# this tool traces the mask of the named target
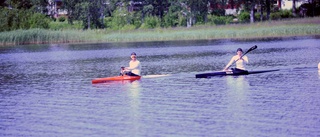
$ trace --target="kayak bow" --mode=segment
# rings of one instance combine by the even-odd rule
[[[122,81],[127,80],[131,81],[138,80],[142,77],[140,76],[129,76],[125,75],[123,76],[116,76],[112,77],[100,78],[94,79],[92,80],[92,84],[102,83],[106,82],[115,81]]]
[[[224,71],[220,71],[212,72],[208,73],[196,74],[196,78],[209,78],[215,76],[224,76],[231,75],[235,76],[240,75],[247,75],[252,74],[263,73],[275,71],[279,71],[279,69],[274,69],[272,70],[267,70],[251,71],[240,71],[236,70]]]

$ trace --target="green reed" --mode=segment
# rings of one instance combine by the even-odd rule
[[[0,45],[9,45],[28,44],[32,44],[51,43],[61,43],[76,42],[80,42],[84,41],[83,39],[86,35],[80,31],[76,30],[60,31],[54,31],[42,29],[30,29],[28,30],[19,30],[7,32],[1,32],[0,35]]]
[[[149,30],[137,29],[139,30],[121,31],[111,31],[103,29],[99,30],[81,30],[77,29],[59,30],[31,29],[29,30],[19,30],[7,32],[0,32],[0,45],[9,45],[30,44],[53,43],[77,43],[86,42],[90,43],[103,42],[127,42],[150,41],[160,41],[183,40],[215,39],[247,39],[283,37],[294,36],[309,36],[320,35],[320,17],[314,18],[298,19],[282,21],[262,22],[251,24],[235,24],[219,26],[211,26],[207,25],[199,26],[195,26],[191,28],[170,28],[166,29],[160,28]]]

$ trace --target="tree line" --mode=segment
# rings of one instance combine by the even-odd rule
[[[275,2],[281,2],[281,0],[62,0],[63,3],[61,8],[67,10],[67,20],[70,25],[80,21],[84,29],[101,28],[118,29],[129,28],[127,29],[166,27],[177,27],[182,26],[189,27],[200,24],[213,24],[217,25],[222,24],[236,23],[238,22],[243,23],[285,18],[305,16],[315,16],[319,15],[320,0],[309,0],[309,3],[305,4],[304,9],[296,8],[294,4],[292,10],[287,11],[276,8]],[[0,3],[0,18],[5,19],[0,24],[0,31],[8,31],[18,29],[41,28],[49,28],[48,23],[54,19],[54,13],[50,13],[47,7],[53,6],[50,0],[2,0]],[[236,12],[241,14],[226,15],[225,8],[232,9],[237,9]],[[298,0],[292,0],[294,3]]]

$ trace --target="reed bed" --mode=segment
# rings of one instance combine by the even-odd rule
[[[88,43],[109,42],[125,42],[158,41],[187,40],[212,39],[254,39],[259,38],[259,39],[279,37],[298,36],[311,36],[320,35],[320,17],[315,18],[295,19],[293,20],[277,21],[248,24],[237,24],[218,26],[210,26],[206,25],[189,28],[177,28],[144,30],[140,29],[131,31],[119,31],[97,30],[49,30],[41,29],[19,30],[7,32],[0,32],[0,45],[11,45],[32,44],[55,43],[79,43],[84,42]]]
[[[28,30],[19,30],[7,32],[1,32],[0,35],[0,45],[9,45],[28,44],[32,44],[53,43],[60,43],[79,42],[83,42],[85,37],[86,37],[87,33],[83,33],[80,31],[76,30],[70,31],[71,30],[65,31],[54,31],[42,29],[32,29]]]
[[[210,27],[199,29],[200,28],[194,29],[166,30],[159,30],[139,32],[116,33],[112,33],[107,35],[105,35],[103,39],[107,42],[120,42],[143,41],[161,41],[182,40],[186,40],[209,39],[246,39],[265,38],[278,37],[297,36],[301,36],[320,35],[320,25],[314,24],[309,25],[288,25],[274,26],[250,27],[232,28],[228,28]]]

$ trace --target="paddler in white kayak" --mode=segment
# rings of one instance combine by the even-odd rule
[[[236,64],[236,68],[232,68],[232,70],[242,71],[246,71],[245,67],[245,63],[246,65],[249,61],[248,62],[248,57],[246,55],[242,56],[243,54],[243,50],[240,48],[238,48],[237,51],[237,55],[233,56],[229,62],[224,69],[224,71],[228,71],[229,67],[235,62]]]
[[[131,61],[129,63],[129,67],[121,67],[122,70],[121,71],[120,75],[136,76],[140,76],[141,72],[141,64],[139,60],[137,60],[137,56],[135,52],[132,52],[131,55]]]

